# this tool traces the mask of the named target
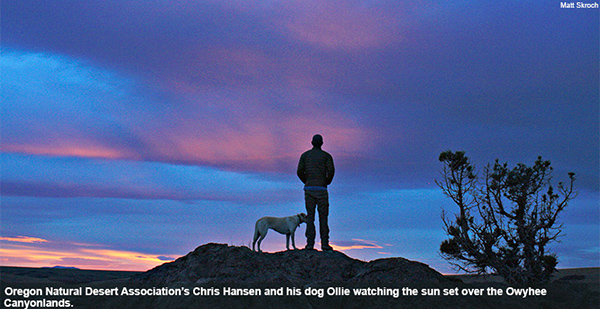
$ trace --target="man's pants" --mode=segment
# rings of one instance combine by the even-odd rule
[[[307,213],[307,226],[306,230],[307,244],[309,246],[314,246],[316,233],[314,221],[315,221],[315,209],[318,204],[318,208],[321,243],[323,245],[328,245],[329,238],[328,217],[329,208],[328,193],[326,190],[305,190],[305,202]]]

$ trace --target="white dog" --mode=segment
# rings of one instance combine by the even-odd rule
[[[269,228],[274,230],[279,233],[286,235],[286,247],[289,251],[289,241],[291,236],[293,249],[296,249],[294,237],[296,228],[302,223],[306,222],[307,218],[306,214],[301,213],[296,215],[282,218],[272,217],[264,217],[258,220],[255,225],[255,229],[253,241],[252,250],[255,251],[255,245],[258,240],[258,252],[261,252],[260,245],[262,241],[266,236]]]

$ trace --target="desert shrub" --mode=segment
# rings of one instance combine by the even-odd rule
[[[498,160],[486,166],[479,176],[464,151],[445,151],[440,154],[439,159],[443,164],[442,179],[436,182],[443,191],[458,207],[458,211],[451,220],[444,212],[442,216],[448,238],[440,244],[441,255],[460,269],[472,273],[497,273],[510,283],[528,283],[545,282],[549,279],[558,262],[557,256],[547,250],[547,245],[557,240],[562,231],[562,224],[557,222],[559,215],[576,195],[573,185],[575,180],[574,173],[569,173],[569,184],[559,183],[556,191],[551,184],[552,174],[551,163],[538,157],[532,167],[521,163],[510,169],[506,163],[501,164]]]

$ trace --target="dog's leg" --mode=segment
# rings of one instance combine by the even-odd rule
[[[290,233],[286,234],[286,249],[289,250],[290,250],[289,247],[290,234],[288,234]]]
[[[257,251],[255,249],[255,245],[260,235],[259,234],[258,227],[255,227],[254,235],[253,239],[252,248],[253,251]]]
[[[291,234],[292,246],[294,250],[298,250],[297,249],[295,245],[295,229]]]
[[[260,245],[262,241],[266,236],[268,229],[264,234],[260,235],[260,238],[258,240],[258,252],[262,252],[260,248]]]

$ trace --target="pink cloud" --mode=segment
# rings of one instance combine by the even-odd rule
[[[319,114],[315,114],[308,108],[305,112],[294,115],[286,115],[265,105],[254,105],[255,112],[244,115],[246,111],[237,111],[235,106],[223,106],[224,110],[232,110],[228,121],[213,120],[210,115],[203,116],[198,113],[174,115],[175,123],[166,125],[147,123],[145,129],[138,129],[137,138],[141,143],[136,146],[123,144],[119,145],[102,144],[103,141],[88,142],[88,137],[59,136],[50,143],[31,141],[27,145],[4,143],[2,152],[51,156],[137,160],[147,160],[227,167],[232,167],[257,171],[281,171],[281,166],[288,166],[286,170],[293,170],[300,154],[309,148],[312,135],[318,133],[323,135],[325,139],[324,149],[328,150],[338,159],[361,156],[373,145],[368,138],[370,131],[355,124],[350,120],[325,110]]]
[[[215,46],[193,46],[190,51],[182,52],[178,57],[177,63],[186,65],[182,67],[164,67],[161,78],[157,81],[157,87],[179,94],[202,94],[222,90],[243,89],[250,92],[255,92],[259,90],[278,93],[282,90],[293,92],[298,88],[328,89],[334,87],[344,73],[340,67],[345,64],[333,63],[322,55],[311,55],[300,52],[295,46],[285,50],[271,49],[268,45],[258,46],[234,45],[229,46],[224,44]]]
[[[41,143],[22,145],[24,144],[11,144],[3,145],[3,152],[12,153],[21,153],[37,155],[54,156],[78,157],[91,158],[120,159],[128,158],[132,160],[135,156],[126,150],[103,145],[92,145],[92,143],[87,143],[82,139],[64,140],[60,139],[52,143]]]
[[[67,97],[73,100],[44,100],[44,110],[36,109],[34,104],[17,104],[12,106],[14,115],[37,119],[26,125],[15,120],[12,130],[3,141],[3,152],[51,156],[98,158],[118,160],[147,160],[183,164],[206,165],[255,171],[293,171],[299,155],[310,146],[310,137],[318,132],[325,137],[325,148],[339,159],[360,156],[372,146],[368,137],[371,133],[355,119],[349,111],[343,109],[344,100],[324,91],[312,88],[315,84],[321,87],[343,75],[341,68],[324,69],[323,59],[312,61],[306,56],[295,59],[292,54],[281,59],[263,51],[245,47],[227,49],[221,46],[197,52],[198,60],[183,59],[193,76],[208,74],[219,80],[214,84],[198,85],[176,77],[164,85],[180,89],[172,102],[151,96],[140,96],[133,86],[109,87],[105,85],[121,85],[116,75],[106,79],[91,78],[101,74],[93,68],[73,60],[55,59],[51,56],[46,57],[44,62],[15,73],[31,78],[29,72],[39,70],[46,72],[33,79],[42,84],[50,80],[59,86],[51,89],[43,88],[52,97]],[[71,91],[62,79],[52,80],[55,67],[77,68],[75,76],[84,84],[92,84],[89,97],[101,99],[82,102],[76,89]],[[231,88],[222,79],[234,82],[249,80]],[[268,84],[268,80],[278,80],[275,85]],[[194,52],[183,56],[193,58]],[[297,68],[289,73],[285,68]],[[26,96],[25,91],[14,94]]]
[[[313,134],[319,133],[323,135],[325,139],[324,149],[340,156],[355,156],[360,155],[371,146],[367,138],[369,131],[356,126],[342,117],[322,115],[300,116],[296,115],[280,119],[265,119],[249,116],[243,121],[230,126],[226,125],[193,123],[181,124],[160,136],[156,137],[148,136],[148,143],[155,150],[157,155],[163,159],[184,162],[207,163],[212,165],[233,166],[255,170],[278,170],[282,164],[289,165],[288,171],[295,168],[296,161],[302,152],[310,148],[310,140]],[[262,113],[266,115],[277,113],[266,110]]]

